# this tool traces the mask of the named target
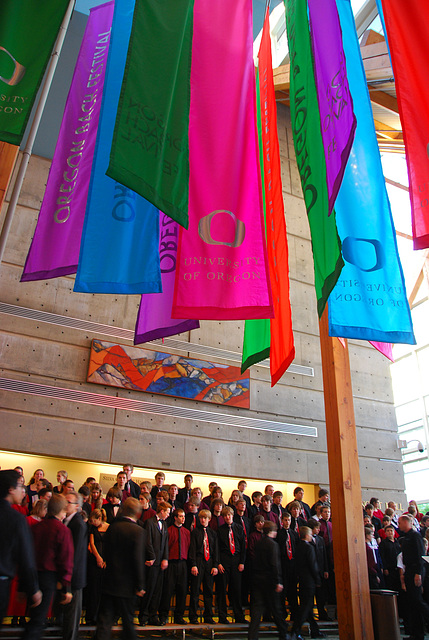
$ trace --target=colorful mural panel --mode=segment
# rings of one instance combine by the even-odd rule
[[[239,367],[205,361],[162,352],[120,345],[93,339],[91,347],[90,360],[87,378],[88,382],[122,388],[231,406],[250,408],[250,375],[248,371],[242,374]]]

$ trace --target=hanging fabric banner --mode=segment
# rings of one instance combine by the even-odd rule
[[[258,57],[257,90],[258,107],[258,129],[260,133],[260,147],[262,147],[262,155],[265,207],[268,262],[273,295],[274,318],[270,320],[270,369],[272,387],[276,384],[291,363],[295,354],[289,293],[289,275],[288,250],[282,190],[280,153],[277,132],[277,113],[273,77],[269,12],[267,9]],[[264,353],[263,345],[258,341],[255,346],[254,355]],[[261,323],[268,321],[254,320],[249,322]],[[248,346],[243,347],[243,353],[248,352]],[[260,335],[264,336],[266,332],[262,331]]]
[[[388,0],[382,0],[382,5],[395,81],[399,110],[403,131],[409,180],[412,217],[412,227],[414,246],[416,250],[429,248],[429,90],[425,79],[427,72],[427,61],[429,57],[429,13],[419,0],[409,0],[405,3]]]
[[[209,0],[198,0],[194,8],[194,18],[189,141],[189,230],[181,229],[180,235],[173,310],[173,317],[228,320],[272,317],[273,313],[266,252],[257,141],[254,68],[252,56],[252,0],[237,0],[233,3],[222,0],[214,3]]]
[[[116,111],[124,69],[128,42],[131,30],[134,2],[116,2],[115,7],[103,97],[87,202],[78,267],[74,290],[83,292],[127,294],[161,292],[161,279],[158,248],[159,236],[159,211],[135,193],[105,175],[113,132]]]
[[[188,157],[188,136],[190,93],[190,78],[194,0],[147,0],[136,4],[133,26],[111,150],[110,163],[106,174],[137,192],[183,226],[188,227],[189,162]]]
[[[297,163],[311,232],[318,314],[321,318],[328,297],[340,275],[343,263],[334,213],[329,217],[329,202],[325,160],[314,75],[307,11],[307,3],[300,0],[285,0],[287,30],[291,63],[290,84],[290,103],[293,137]]]
[[[353,111],[353,102],[350,94],[340,25],[335,0],[308,0],[310,23],[311,40],[314,59],[314,67],[326,167],[329,203],[329,214],[332,212],[348,159],[356,128],[356,118]]]
[[[91,9],[66,103],[61,127],[35,232],[26,261],[21,281],[41,280],[76,273],[86,204],[104,83],[114,5],[114,0]]]
[[[251,366],[268,358],[269,358],[271,341],[270,319],[257,319],[255,320],[246,320],[245,325],[243,338],[242,357],[241,371],[242,373]],[[266,210],[265,183],[262,140],[262,131],[261,108],[260,93],[259,72],[257,68],[256,73],[256,101],[257,123],[259,150],[259,163],[261,175],[264,218],[266,227]]]
[[[0,140],[16,145],[20,145],[35,98],[41,82],[67,8],[69,0],[2,0],[0,7]]]
[[[329,299],[329,335],[379,342],[416,344],[414,336],[402,269],[397,251],[396,236],[384,179],[375,131],[371,106],[350,0],[337,0],[347,64],[347,71],[357,119],[357,129],[350,157],[336,203],[337,226],[342,242],[342,250],[345,263],[341,276]]]
[[[159,250],[162,285],[162,293],[148,294],[142,295],[138,313],[135,331],[134,344],[138,344],[174,335],[200,327],[198,320],[171,319],[178,245],[179,225],[160,211],[160,227]]]

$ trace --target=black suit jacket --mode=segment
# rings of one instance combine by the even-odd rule
[[[0,575],[5,576],[12,579],[18,570],[20,590],[25,591],[30,598],[38,589],[38,584],[37,573],[34,554],[33,539],[25,518],[22,514],[13,509],[7,500],[0,498]]]
[[[247,540],[247,544],[248,544],[250,536],[251,530],[251,523],[249,518],[245,516],[243,516],[243,520],[246,531]],[[241,520],[241,517],[236,513],[235,512],[233,519],[234,522],[238,524],[241,528],[243,528]]]
[[[320,581],[316,556],[315,545],[309,542],[302,540],[300,540],[297,546],[296,559],[296,566],[300,587],[308,589],[314,588],[321,583]]]
[[[147,533],[143,528],[133,521],[127,518],[119,517],[110,525],[103,538],[103,548],[106,567],[103,577],[103,592],[119,597],[128,598],[133,598],[136,592],[146,588],[145,578],[146,544]]]
[[[80,513],[76,513],[67,524],[72,534],[74,551],[73,562],[73,570],[71,584],[71,589],[74,590],[82,589],[86,584],[88,545],[88,529],[86,524],[81,517]]]
[[[198,526],[190,533],[190,544],[188,558],[190,567],[197,566],[199,563],[204,562],[204,549],[203,545],[204,535],[204,527]],[[215,531],[209,527],[207,527],[207,531],[209,544],[210,557],[209,562],[211,562],[213,567],[217,568],[219,563],[219,556],[217,535]]]
[[[182,487],[184,488],[179,489],[176,500],[182,505],[185,505],[188,499],[187,491],[186,487]],[[189,490],[189,494],[190,496],[191,489]]]
[[[244,564],[246,551],[245,546],[245,542],[243,530],[241,526],[234,522],[231,524],[234,537],[235,551],[234,556],[231,555],[229,541],[229,525],[225,524],[221,525],[217,531],[219,548],[220,563],[230,562],[233,557],[238,560],[239,564]]]
[[[161,520],[162,526],[162,530],[159,529],[158,518],[155,516],[145,521],[144,527],[147,532],[147,539],[148,545],[152,547],[155,555],[154,567],[160,565],[162,560],[168,560],[168,530],[166,522]]]
[[[296,551],[297,546],[299,541],[299,536],[294,532],[289,529],[287,530],[283,528],[279,530],[276,540],[279,546],[281,563],[283,568],[287,570],[288,568],[295,565]],[[289,559],[287,552],[287,538],[290,537],[291,548],[292,552],[292,559]]]
[[[138,499],[141,492],[140,486],[135,482],[132,480],[128,481],[129,486],[130,496],[134,498]]]
[[[105,510],[107,518],[107,521],[110,525],[114,520],[114,519],[120,515],[120,512],[121,504],[117,505],[114,505],[109,502],[103,506],[104,511]],[[115,506],[119,506],[118,512],[117,512],[116,517],[114,514],[113,510]]]
[[[252,563],[252,582],[261,588],[261,586],[271,590],[275,589],[277,584],[283,584],[281,570],[279,548],[274,539],[268,536],[263,535],[262,539],[255,545],[254,556]]]
[[[320,578],[323,578],[323,574],[328,571],[328,562],[325,544],[323,539],[318,535],[313,536],[313,543],[315,548],[317,564],[318,566],[318,570]]]

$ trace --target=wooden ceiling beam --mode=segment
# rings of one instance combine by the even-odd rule
[[[369,86],[370,95],[370,99],[372,103],[382,107],[395,115],[399,114],[397,98],[386,93],[386,92],[373,89]]]

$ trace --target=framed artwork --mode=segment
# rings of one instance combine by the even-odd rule
[[[250,408],[250,375],[248,371],[242,374],[239,367],[199,360],[163,352],[125,346],[94,339],[91,345],[90,359],[87,378],[88,382],[122,388],[207,402],[235,407]]]

